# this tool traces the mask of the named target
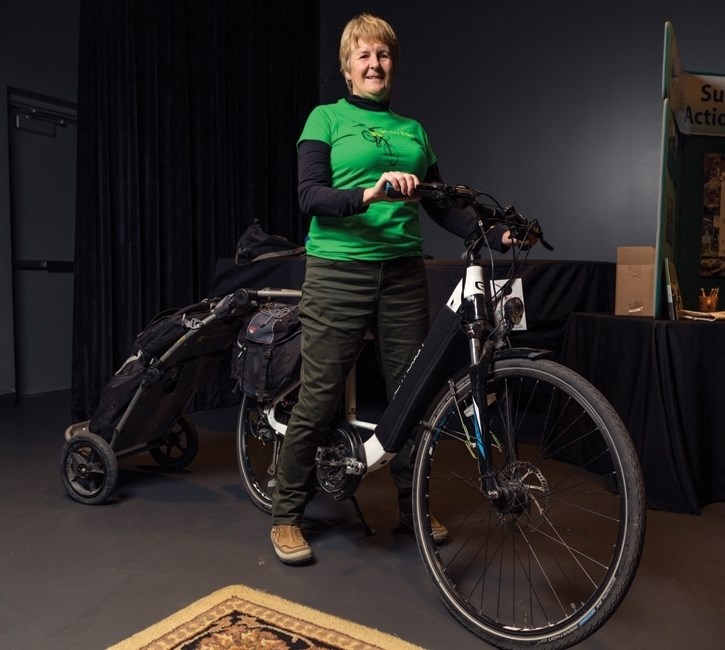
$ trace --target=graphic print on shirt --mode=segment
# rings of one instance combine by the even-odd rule
[[[363,124],[356,124],[355,126],[362,129],[361,133],[363,138],[367,141],[375,144],[376,148],[382,148],[386,159],[389,164],[394,167],[398,165],[399,157],[393,146],[390,143],[390,136],[386,135],[384,131],[379,127],[368,127]]]

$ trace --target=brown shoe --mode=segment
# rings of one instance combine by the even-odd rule
[[[448,529],[431,514],[430,513],[429,518],[431,529],[431,535],[435,543],[440,545],[447,541],[448,533]],[[412,513],[400,512],[400,522],[402,526],[414,532],[414,526]]]
[[[296,525],[282,524],[277,525],[273,525],[271,532],[271,538],[276,554],[283,563],[295,565],[310,562],[314,557],[312,550],[302,534],[300,527]]]

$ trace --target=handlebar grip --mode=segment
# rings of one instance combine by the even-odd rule
[[[400,191],[396,190],[390,182],[386,182],[384,190],[385,194],[388,198],[397,199],[401,199],[405,197]]]
[[[408,200],[422,196],[420,189],[423,186],[418,185],[411,195],[405,195],[401,192],[395,189],[390,182],[386,182],[384,192],[388,198],[397,199],[404,199]]]
[[[384,191],[387,197],[395,199],[408,199],[415,198],[441,200],[452,199],[454,198],[452,190],[456,189],[441,183],[434,182],[430,183],[422,183],[418,184],[413,192],[409,197],[403,194],[394,188],[390,182],[386,182]],[[475,194],[470,196],[475,198]]]

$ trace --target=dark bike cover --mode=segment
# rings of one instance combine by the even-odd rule
[[[235,263],[240,267],[250,262],[273,257],[296,256],[305,252],[305,247],[293,242],[282,236],[266,234],[256,218],[253,223],[246,229],[237,242],[235,257]]]
[[[89,422],[89,430],[110,441],[119,422],[136,392],[140,388],[149,368],[171,350],[175,351],[164,365],[158,368],[166,393],[170,395],[182,375],[200,386],[205,380],[198,371],[204,370],[207,377],[213,376],[213,370],[222,360],[221,353],[225,352],[233,343],[240,316],[213,320],[205,324],[203,320],[211,315],[216,305],[217,300],[205,300],[179,309],[171,309],[160,312],[136,337],[131,349],[131,355],[116,372],[106,385]],[[200,334],[203,328],[203,336],[190,337],[181,345],[174,347],[187,333]],[[201,368],[185,371],[182,366],[191,366],[193,362]],[[203,359],[203,364],[195,363]]]

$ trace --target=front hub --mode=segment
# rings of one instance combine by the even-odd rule
[[[546,479],[541,471],[533,464],[521,461],[516,461],[503,468],[497,477],[497,482],[499,486],[499,495],[493,502],[502,522],[513,528],[524,528],[530,531],[536,530],[545,519],[549,509],[550,493]]]

